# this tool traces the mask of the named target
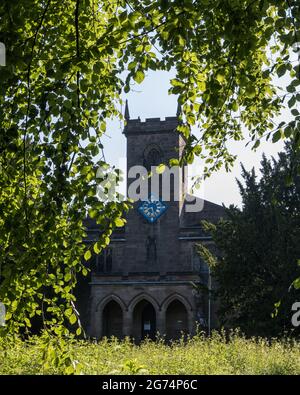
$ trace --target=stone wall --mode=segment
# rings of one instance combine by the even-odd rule
[[[136,337],[139,341],[139,328],[134,327],[133,318],[135,309],[138,303],[145,300],[151,303],[155,310],[156,316],[156,330],[162,335],[166,334],[166,325],[173,324],[166,321],[166,313],[169,305],[175,300],[181,303],[186,311],[187,317],[187,325],[189,333],[193,333],[195,329],[196,307],[191,285],[178,283],[164,282],[149,284],[144,284],[141,282],[120,282],[113,284],[94,284],[93,289],[92,312],[94,318],[90,330],[91,336],[98,338],[103,335],[103,311],[105,307],[110,300],[114,300],[120,305],[123,315],[123,336],[129,336]]]

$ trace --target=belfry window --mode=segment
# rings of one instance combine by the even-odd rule
[[[149,172],[151,170],[151,166],[157,166],[161,164],[162,162],[162,157],[161,153],[159,149],[155,147],[151,147],[149,150],[145,150],[148,152],[145,152],[144,157],[144,165]]]

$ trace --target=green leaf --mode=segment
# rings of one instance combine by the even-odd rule
[[[223,74],[219,73],[218,73],[216,77],[217,81],[221,84],[225,81],[225,76]]]
[[[65,274],[64,279],[66,282],[70,281],[72,277],[71,274],[71,272],[69,272]]]
[[[199,81],[197,84],[198,87],[201,92],[204,92],[206,89],[206,82],[204,81]]]
[[[157,174],[161,174],[164,173],[165,169],[166,171],[166,166],[163,164],[161,164],[156,167],[156,172]]]
[[[287,139],[288,138],[291,136],[292,132],[292,128],[289,126],[287,126],[284,130],[284,135]]]
[[[25,316],[24,320],[26,324],[27,327],[31,327],[31,323],[29,319],[26,317]]]
[[[233,101],[231,106],[232,110],[236,112],[237,110],[238,112],[239,107],[237,101]]]
[[[137,62],[135,61],[133,61],[129,63],[128,66],[128,70],[132,70],[135,69],[135,68],[137,64]]]
[[[254,145],[253,148],[254,149],[258,148],[260,144],[260,140],[257,140]]]
[[[134,77],[133,77],[136,82],[140,84],[143,80],[144,80],[145,76],[144,72],[142,70],[138,70],[135,74]]]
[[[287,69],[287,68],[285,64],[281,64],[277,69],[277,73],[278,77],[281,77],[286,73]]]
[[[115,218],[115,222],[114,220],[116,226],[119,227],[123,227],[125,224],[125,220],[121,218],[117,218],[116,220]]]
[[[65,310],[65,316],[69,318],[69,316],[70,318],[73,312],[73,309],[71,308],[69,308]]]
[[[171,159],[169,162],[169,163],[171,167],[174,166],[179,166],[179,160],[177,159]]]
[[[295,85],[294,87],[291,83],[290,85],[288,85],[286,89],[288,91],[286,92],[292,93],[296,92],[296,90]]]
[[[92,255],[90,250],[87,250],[84,255],[84,258],[87,262],[91,257]]]
[[[248,98],[254,98],[256,94],[256,91],[254,86],[252,85],[248,85],[246,88],[246,89],[245,93]]]
[[[298,279],[294,280],[293,285],[295,289],[300,289],[300,278],[296,278]]]
[[[176,79],[171,79],[170,82],[172,86],[175,86],[184,87],[184,83],[181,81],[175,78]]]
[[[102,68],[102,64],[100,62],[96,62],[93,67],[93,71],[98,74],[100,74]]]
[[[71,325],[75,324],[75,323],[77,320],[76,316],[74,313],[70,315],[72,316],[69,317],[69,322],[70,320]]]
[[[93,247],[95,253],[98,254],[101,252],[101,246],[100,248],[99,243],[95,243]]]
[[[282,130],[277,130],[274,134],[273,133],[272,142],[275,143],[280,140],[282,136],[281,131]]]
[[[82,330],[79,326],[79,328],[77,328],[76,333],[77,336],[80,336],[82,332]]]
[[[292,96],[288,102],[288,107],[290,108],[294,106],[296,102],[296,96]]]
[[[185,47],[186,41],[185,40],[182,36],[178,36],[178,41],[179,45],[183,47],[184,45]]]

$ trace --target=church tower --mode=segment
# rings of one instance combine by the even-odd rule
[[[179,166],[169,169],[169,159],[180,160],[186,143],[177,131],[178,117],[167,117],[163,120],[152,118],[142,121],[138,119],[131,119],[127,102],[125,112],[126,124],[123,132],[126,137],[127,147],[127,189],[130,199],[133,190],[138,197],[127,214],[125,227],[116,229],[113,233],[109,247],[100,255],[95,254],[90,284],[91,288],[89,305],[90,317],[88,332],[90,336],[99,338],[103,336],[131,337],[138,341],[148,336],[154,339],[157,333],[171,339],[177,339],[184,333],[194,333],[197,322],[204,323],[207,316],[205,296],[195,290],[194,284],[204,283],[207,279],[207,267],[203,266],[196,252],[195,244],[199,242],[211,243],[211,238],[203,233],[200,222],[203,218],[210,221],[218,220],[223,213],[223,208],[210,202],[204,201],[204,209],[196,213],[186,211],[187,175]],[[156,178],[158,184],[151,184],[153,177],[147,177],[149,171],[156,172],[157,165],[165,164],[164,172]],[[91,243],[97,236],[95,226],[90,222],[88,232]],[[139,171],[144,177],[143,181],[138,183]]]
[[[181,215],[186,189],[187,176],[179,166],[169,167],[169,161],[173,159],[180,160],[185,146],[184,138],[176,131],[178,124],[178,117],[168,117],[162,121],[158,118],[146,119],[144,123],[139,119],[130,120],[128,106],[126,102],[126,125],[124,131],[127,141],[127,192],[136,191],[134,185],[139,186],[139,191],[144,190],[144,196],[134,203],[134,208],[128,214],[126,230],[126,236],[127,246],[125,256],[127,269],[131,272],[143,272],[147,273],[156,272],[161,275],[178,270],[183,266],[173,258],[179,254],[177,241]],[[144,179],[139,175],[139,183],[135,179],[140,167],[144,168],[145,173],[152,171],[151,178],[144,174]],[[161,175],[157,174],[156,167],[162,164],[165,166]],[[157,188],[153,186],[155,180]],[[146,188],[140,187],[141,183]]]

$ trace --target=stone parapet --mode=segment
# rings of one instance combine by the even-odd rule
[[[146,118],[145,122],[138,119],[131,119],[127,120],[123,133],[127,136],[129,134],[139,134],[154,133],[171,132],[175,131],[178,125],[178,117],[166,117],[163,121],[159,118]]]

